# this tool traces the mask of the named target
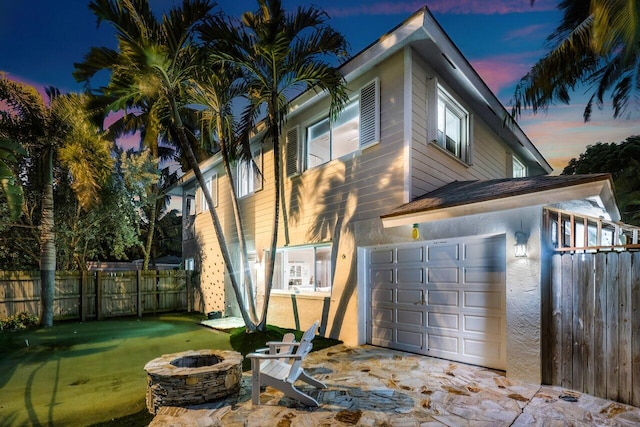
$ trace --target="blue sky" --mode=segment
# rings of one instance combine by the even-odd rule
[[[433,0],[415,1],[371,0],[317,0],[313,3],[328,12],[331,17],[330,24],[345,35],[351,46],[350,53],[355,54],[376,40],[426,4],[444,29],[502,102],[507,106],[517,82],[545,51],[545,39],[554,29],[560,18],[556,0],[536,0],[532,8],[529,0]],[[64,91],[78,91],[83,88],[71,77],[74,62],[79,62],[91,46],[115,46],[113,34],[108,24],[97,27],[86,0],[0,0],[0,71],[6,72],[10,78],[28,83],[38,87],[55,86]],[[584,102],[583,89],[574,94],[572,104],[549,108],[549,112],[523,116],[520,123],[526,133],[558,173],[571,157],[579,155],[587,145],[599,142],[619,142],[631,135],[640,134],[640,112],[637,105],[629,109],[630,118],[613,120],[610,110],[594,112],[592,121],[586,124],[581,120]],[[218,0],[218,7],[231,15],[239,16],[242,12],[255,9],[256,0]],[[150,0],[154,9],[161,11],[181,2],[172,0]],[[282,0],[288,10],[310,3],[300,0]]]

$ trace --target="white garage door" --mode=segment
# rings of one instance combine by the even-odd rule
[[[505,239],[503,235],[490,237],[457,239],[378,247],[367,250],[367,285],[369,304],[367,339],[371,344],[503,370],[506,369]]]

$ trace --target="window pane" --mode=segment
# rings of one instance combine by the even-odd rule
[[[314,289],[313,283],[314,277],[314,248],[305,248],[303,249],[294,249],[286,251],[288,256],[287,265],[287,269],[284,273],[288,275],[288,284],[289,290],[296,291],[313,291]]]
[[[329,119],[325,118],[319,122],[307,128],[307,150],[308,156],[307,163],[307,167],[313,167],[328,162],[330,159],[330,126]]]
[[[444,140],[445,130],[445,106],[443,101],[439,98],[438,107],[438,111],[437,115],[438,123],[438,143],[441,147],[446,148],[445,139]]]
[[[356,101],[349,104],[342,112],[334,124],[332,132],[332,153],[331,158],[335,159],[357,150],[359,143],[359,102]]]
[[[526,175],[526,168],[522,162],[520,162],[514,155],[513,160],[513,177],[516,178],[525,177]]]
[[[447,108],[446,111],[445,118],[446,122],[445,126],[446,130],[446,149],[451,152],[458,156],[460,152],[460,141],[461,119],[451,110]]]
[[[330,247],[322,247],[316,249],[316,276],[315,283],[316,291],[325,292],[331,291],[331,282],[330,278],[331,270],[330,251]]]

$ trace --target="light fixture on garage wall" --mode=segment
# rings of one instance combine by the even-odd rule
[[[517,231],[514,236],[516,241],[515,246],[515,257],[527,257],[527,252],[528,234],[521,231]]]
[[[420,233],[418,223],[414,224],[413,225],[411,234],[413,239],[416,240],[420,237]]]

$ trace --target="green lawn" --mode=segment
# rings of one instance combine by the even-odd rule
[[[204,348],[231,349],[229,334],[198,325],[203,315],[172,314],[157,317],[133,318],[82,323],[56,323],[53,328],[0,334],[0,426],[85,426],[108,421],[137,413],[137,417],[117,420],[108,425],[145,425],[153,418],[145,413],[146,375],[143,368],[147,362],[163,354]]]

